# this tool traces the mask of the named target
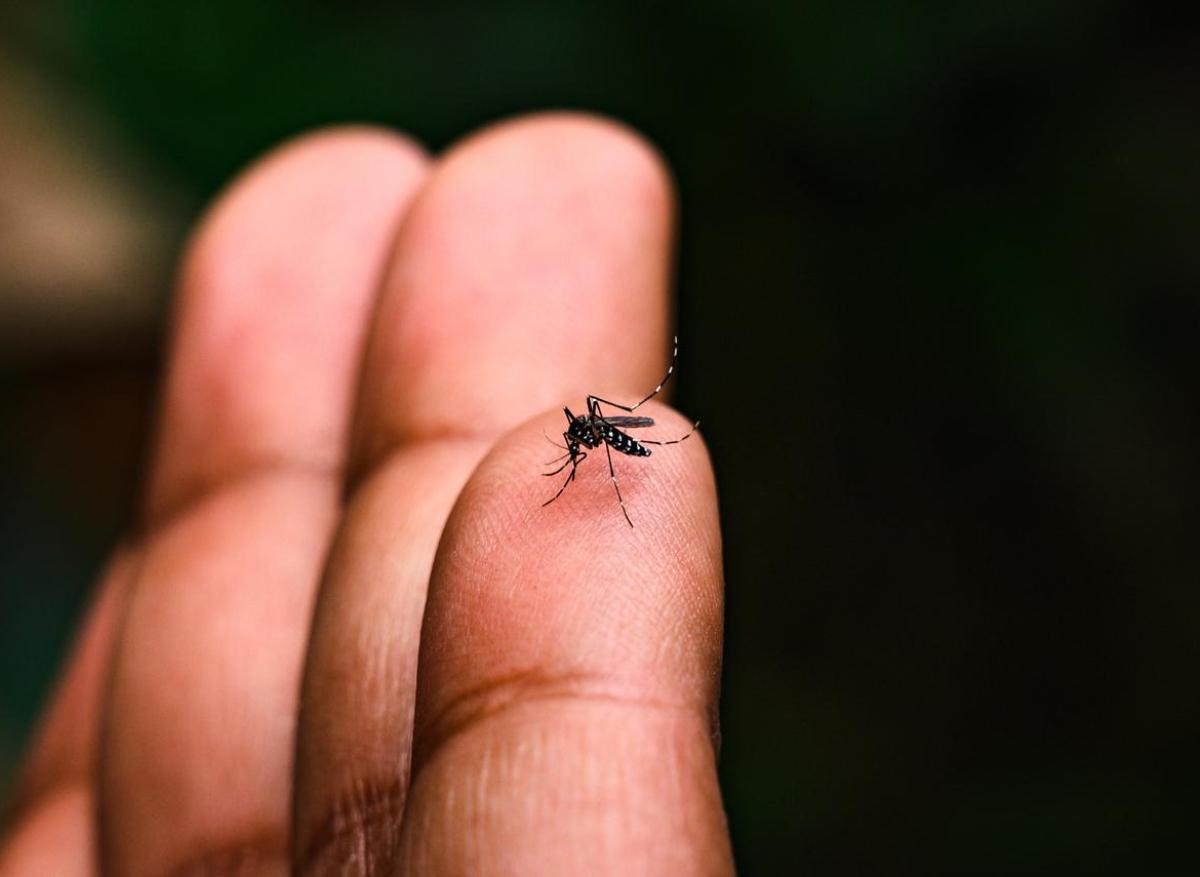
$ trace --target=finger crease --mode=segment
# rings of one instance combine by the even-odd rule
[[[169,528],[175,521],[185,517],[195,509],[205,504],[212,498],[233,487],[266,480],[273,477],[294,478],[298,480],[326,481],[334,485],[341,479],[344,469],[339,464],[327,464],[283,458],[264,458],[240,466],[184,493],[161,509],[154,512],[150,520],[134,536],[140,538],[149,533]]]
[[[389,872],[399,843],[401,818],[404,809],[407,785],[406,770],[404,776],[393,776],[385,780],[360,780],[333,801],[328,817],[322,820],[312,837],[297,857],[297,873],[329,873],[372,874]]]
[[[597,702],[697,716],[707,722],[707,710],[697,703],[649,696],[643,691],[588,673],[547,674],[543,669],[531,669],[492,679],[457,695],[431,720],[421,723],[414,738],[412,778],[453,739],[477,726],[520,707],[543,702]]]

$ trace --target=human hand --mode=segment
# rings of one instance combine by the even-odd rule
[[[635,528],[624,522],[603,460],[591,462],[556,503],[542,507],[560,481],[537,476],[564,424],[561,408],[589,392],[634,401],[661,379],[668,334],[668,283],[673,201],[663,166],[639,138],[605,121],[558,113],[490,127],[433,162],[407,140],[374,130],[347,129],[311,135],[272,154],[237,181],[201,225],[184,262],[159,429],[150,464],[142,524],[115,556],[26,763],[0,861],[0,874],[316,873],[495,874],[719,874],[733,871],[713,753],[722,623],[721,558],[714,483],[701,439],[616,464]],[[653,439],[685,433],[686,420],[652,401]]]

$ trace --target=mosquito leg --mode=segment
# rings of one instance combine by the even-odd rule
[[[583,452],[573,460],[566,463],[557,471],[550,473],[542,473],[548,476],[557,474],[568,465],[572,465],[571,471],[562,485],[553,497],[542,504],[545,507],[557,499],[564,492],[566,488],[575,478],[578,466],[581,462],[587,458],[587,453]]]
[[[561,465],[558,469],[548,472],[540,473],[545,477],[551,477],[558,474],[562,471],[573,462],[569,459]],[[547,462],[545,465],[551,465],[563,457]],[[563,456],[570,456],[568,454]]]
[[[565,490],[568,484],[574,479],[576,470],[573,468],[555,495],[541,505],[544,507],[557,500]],[[558,473],[549,473],[553,475]]]
[[[608,464],[610,471],[610,476],[615,489],[618,500],[625,518],[631,529],[633,525],[628,513],[620,491],[618,482],[613,465],[610,446],[605,442],[605,448],[608,459]]]
[[[553,465],[565,457],[570,458],[565,462],[559,468],[547,473],[541,473],[545,476],[551,476],[556,475],[572,463],[576,464],[588,455],[585,453],[579,454],[579,448],[578,444],[573,442],[565,447],[556,444],[552,442],[557,447],[562,447],[567,453],[543,464],[544,465]]]
[[[657,440],[639,439],[640,443],[644,444],[661,445],[669,445],[679,443],[685,440],[693,434],[699,427],[701,421],[697,421],[688,432],[680,438],[672,440]]]
[[[644,398],[633,406],[627,406],[590,395],[586,398],[589,414],[599,415],[598,404],[602,403],[621,410],[631,413],[658,394],[668,382],[672,376],[676,361],[678,344],[677,337],[673,337],[673,349],[670,363],[666,374],[660,383]]]

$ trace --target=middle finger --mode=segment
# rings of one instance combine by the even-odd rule
[[[321,873],[350,865],[357,872],[387,872],[394,852],[407,788],[420,627],[430,569],[444,522],[467,476],[495,437],[536,411],[590,388],[602,393],[635,391],[659,376],[668,312],[666,295],[673,213],[670,185],[660,160],[640,139],[616,125],[586,116],[541,115],[496,126],[455,147],[435,168],[400,232],[390,273],[372,327],[352,439],[354,491],[333,548],[317,604],[304,683],[296,768],[294,850],[301,873]]]

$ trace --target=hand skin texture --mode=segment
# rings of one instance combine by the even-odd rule
[[[579,114],[543,114],[494,125],[432,159],[405,137],[363,127],[318,132],[276,150],[241,176],[201,222],[181,267],[170,357],[139,527],[114,555],[25,762],[0,840],[0,875],[382,874],[427,875],[722,875],[734,870],[716,776],[716,706],[721,656],[722,570],[715,487],[702,437],[615,462],[635,528],[621,516],[602,453],[593,455],[558,502],[542,507],[565,477],[540,478],[564,425],[563,404],[580,409],[586,392],[635,401],[662,378],[669,346],[669,281],[674,206],[670,178],[652,148],[624,127]],[[676,438],[689,423],[656,400],[642,409],[658,422],[645,438]]]

